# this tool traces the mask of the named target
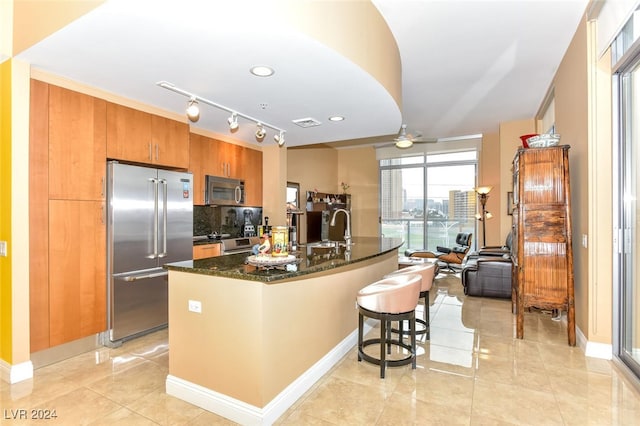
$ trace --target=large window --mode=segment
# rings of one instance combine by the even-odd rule
[[[405,243],[400,249],[400,253],[409,248],[435,250],[437,246],[451,247],[455,242],[455,235],[460,232],[470,232],[476,235],[476,196],[474,190],[476,185],[477,155],[476,150],[451,153],[428,154],[380,160],[381,235],[403,238]]]
[[[617,314],[614,320],[614,354],[640,378],[640,276],[637,271],[640,260],[640,209],[637,201],[640,194],[640,176],[638,172],[640,165],[640,77],[640,55],[616,74],[616,81],[619,87],[620,137],[616,153],[616,165],[618,179],[615,183],[614,194],[615,227],[618,235],[618,245],[614,261],[614,269],[617,273],[619,287],[616,291]]]

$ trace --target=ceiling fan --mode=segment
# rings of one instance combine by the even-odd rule
[[[400,131],[398,135],[394,140],[394,143],[396,147],[403,149],[411,147],[415,143],[433,143],[437,142],[437,138],[422,139],[422,135],[419,131],[414,135],[407,133],[407,124],[402,124]]]

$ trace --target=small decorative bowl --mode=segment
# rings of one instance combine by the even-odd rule
[[[559,144],[560,138],[560,134],[539,134],[541,135],[534,136],[528,139],[527,143],[530,148],[540,148],[556,146]]]

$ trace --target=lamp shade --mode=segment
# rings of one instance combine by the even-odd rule
[[[486,195],[491,191],[492,187],[490,186],[480,186],[475,189],[476,192],[481,195]]]

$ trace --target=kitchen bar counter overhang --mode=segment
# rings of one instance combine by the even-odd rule
[[[272,283],[342,267],[364,261],[398,249],[402,243],[403,239],[393,238],[355,237],[348,251],[344,245],[340,245],[338,249],[316,245],[310,245],[302,248],[303,251],[296,254],[298,261],[290,265],[273,268],[258,268],[245,263],[248,254],[237,254],[207,258],[198,260],[177,262],[165,265],[165,269],[177,271],[239,279]]]
[[[397,250],[402,243],[402,239],[384,238],[356,238],[348,256],[315,250],[297,265],[297,270],[269,270],[247,269],[242,254],[166,265],[169,272],[169,374],[166,383],[167,393],[241,424],[271,424],[347,353],[353,349],[357,341],[357,313],[355,302],[357,291],[397,268]]]

